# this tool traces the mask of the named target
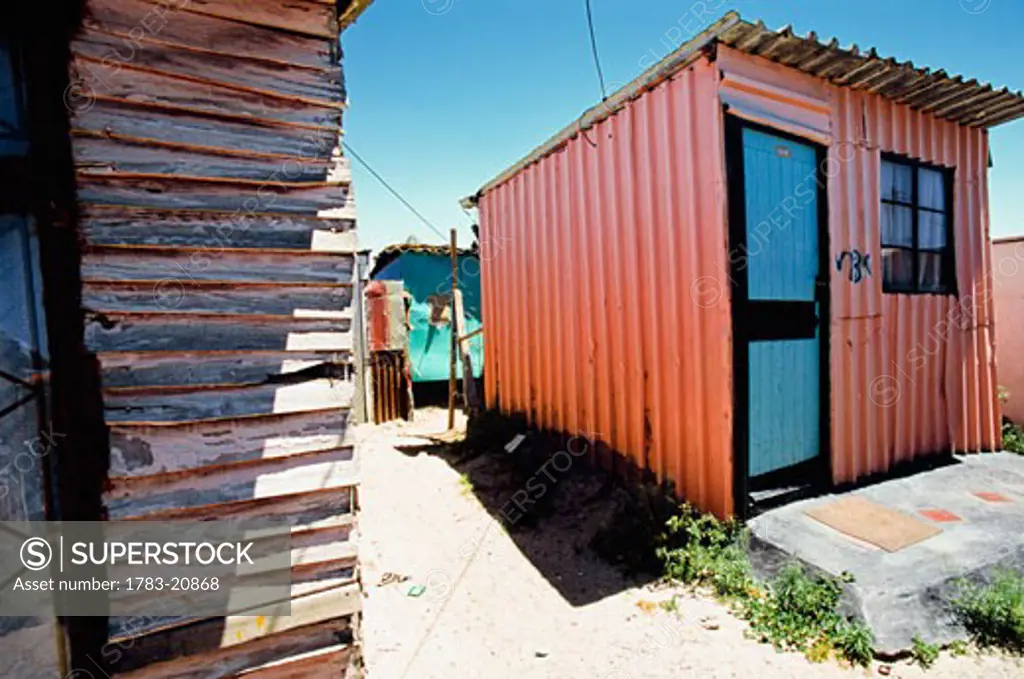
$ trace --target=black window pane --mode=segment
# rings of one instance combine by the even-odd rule
[[[912,289],[914,285],[913,271],[914,259],[914,253],[910,250],[883,248],[882,252],[883,270],[883,279],[884,287],[903,290]]]
[[[22,85],[13,54],[5,42],[0,41],[0,155],[20,155],[27,152],[27,144],[23,120],[21,89]]]

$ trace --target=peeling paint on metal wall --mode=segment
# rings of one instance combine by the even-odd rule
[[[348,427],[353,397],[353,305],[358,249],[348,160],[335,152],[345,104],[334,3],[268,0],[155,3],[144,0],[88,0],[88,19],[72,43],[71,86],[67,91],[83,241],[83,303],[89,312],[84,341],[99,363],[112,452],[103,502],[111,520],[210,520],[228,517],[281,518],[293,528],[293,605],[286,625],[236,623],[236,616],[214,621],[110,618],[111,640],[130,632],[138,644],[123,645],[111,673],[153,676],[232,675],[280,660],[282,673],[295,670],[286,660],[297,654],[327,651],[321,660],[358,658],[356,631],[361,600],[356,545],[358,458]],[[301,640],[288,631],[302,625]]]
[[[731,339],[726,250],[724,165],[717,68],[703,59],[632,102],[621,111],[568,141],[564,146],[483,195],[480,206],[485,324],[488,328],[486,392],[488,406],[525,414],[540,428],[587,434],[670,482],[689,500],[723,515],[732,511],[732,452]]]

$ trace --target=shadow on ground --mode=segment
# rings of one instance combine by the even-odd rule
[[[656,577],[637,572],[631,544],[617,543],[623,531],[614,529],[632,505],[631,496],[614,477],[587,462],[586,446],[564,445],[523,428],[524,438],[511,453],[504,448],[516,435],[507,431],[471,436],[471,441],[395,447],[408,456],[427,454],[441,458],[461,474],[466,492],[471,492],[509,535],[519,550],[569,604],[582,607],[624,590],[652,582]],[[638,536],[636,530],[627,530],[631,538]]]

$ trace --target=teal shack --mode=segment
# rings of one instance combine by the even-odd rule
[[[413,384],[447,382],[449,377],[451,312],[450,301],[452,274],[450,249],[446,246],[419,244],[401,244],[384,247],[378,254],[370,274],[370,279],[402,281],[406,292],[409,318],[409,352]],[[463,337],[482,328],[481,311],[480,260],[477,250],[461,249],[458,254],[458,288],[462,291],[465,327],[459,328]],[[469,340],[474,378],[480,378],[483,370],[483,334],[479,333]],[[456,369],[461,380],[462,367],[460,359]]]

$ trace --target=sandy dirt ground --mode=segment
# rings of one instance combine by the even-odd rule
[[[710,597],[625,578],[586,547],[597,526],[609,517],[612,508],[597,486],[567,475],[551,506],[536,522],[527,517],[508,531],[494,518],[516,490],[486,456],[458,465],[431,450],[422,435],[440,433],[446,428],[446,413],[439,409],[417,410],[415,422],[360,427],[362,486],[361,492],[360,547],[366,596],[363,638],[369,679],[557,678],[640,679],[754,677],[787,678],[888,676],[897,677],[1023,677],[1024,665],[1019,660],[973,654],[955,659],[945,653],[928,673],[904,661],[866,669],[844,667],[833,661],[814,665],[798,654],[777,652],[744,636],[745,625]],[[669,612],[658,603],[677,596],[677,611]]]

